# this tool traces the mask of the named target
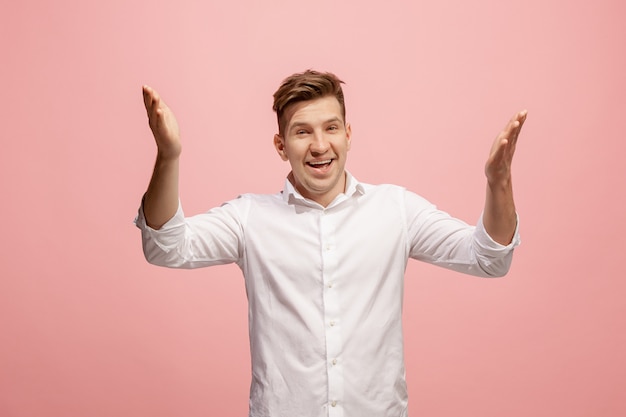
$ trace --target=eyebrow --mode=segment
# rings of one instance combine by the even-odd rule
[[[310,123],[304,122],[298,122],[298,121],[288,126],[288,130],[290,131],[294,129],[295,128],[306,126],[310,126]],[[336,117],[327,120],[321,123],[324,125],[332,123],[343,123],[340,118]]]

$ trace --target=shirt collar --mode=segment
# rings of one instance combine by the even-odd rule
[[[338,195],[335,199],[327,208],[329,208],[338,204],[348,198],[354,196],[363,195],[365,192],[365,187],[356,178],[351,175],[349,171],[345,170],[346,176],[346,183],[345,192]],[[319,204],[311,200],[305,198],[296,190],[294,186],[287,177],[285,180],[284,187],[282,192],[283,200],[289,204],[295,204],[296,202],[310,206],[321,207]]]

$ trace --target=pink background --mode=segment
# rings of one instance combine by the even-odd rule
[[[406,354],[411,416],[626,416],[626,275],[623,270],[625,223],[624,121],[626,112],[625,3],[616,0],[440,1],[192,1],[24,1],[5,4],[0,18],[2,147],[0,169],[3,230],[0,244],[0,417],[91,416],[246,416],[249,375],[246,298],[239,270],[234,265],[194,271],[176,271],[149,266],[142,257],[139,232],[131,223],[151,172],[155,151],[142,106],[140,87],[145,82],[158,89],[177,113],[183,132],[184,146],[181,191],[187,214],[196,213],[246,192],[276,192],[288,170],[270,145],[276,128],[270,97],[284,76],[309,68],[334,71],[343,78],[354,141],[347,167],[362,181],[398,183],[418,192],[456,216],[474,223],[482,207],[484,186],[483,165],[494,136],[516,110],[530,109],[514,165],[515,187],[523,240],[508,278],[495,280],[473,279],[412,261],[407,272],[405,306]]]

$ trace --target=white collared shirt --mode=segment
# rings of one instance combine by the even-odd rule
[[[234,262],[243,270],[249,303],[249,321],[252,364],[252,380],[250,396],[250,417],[403,417],[408,412],[401,322],[404,271],[409,257],[478,276],[500,276],[508,272],[514,247],[519,244],[518,231],[509,246],[499,245],[488,236],[480,219],[476,228],[451,217],[417,195],[395,185],[371,185],[360,183],[347,172],[346,192],[340,195],[326,208],[301,196],[287,180],[281,193],[266,195],[247,194],[200,215],[185,218],[182,209],[158,231],[147,227],[141,208],[135,224],[141,229],[145,257],[153,264],[179,268],[194,268]]]

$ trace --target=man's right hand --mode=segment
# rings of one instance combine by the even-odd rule
[[[145,84],[143,87],[143,99],[149,120],[149,124],[156,142],[158,149],[158,158],[162,160],[173,160],[179,157],[182,150],[179,127],[176,119],[173,113],[155,90]]]

